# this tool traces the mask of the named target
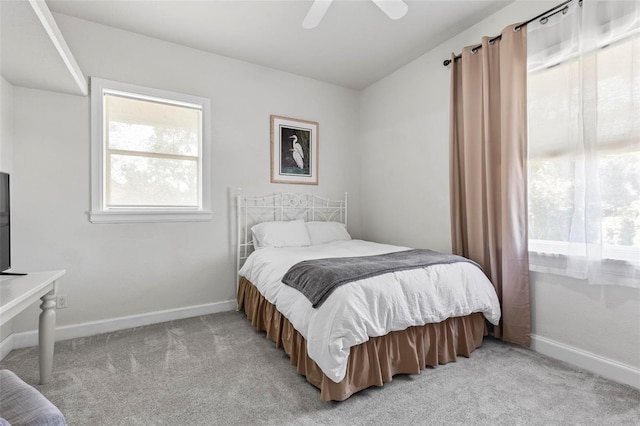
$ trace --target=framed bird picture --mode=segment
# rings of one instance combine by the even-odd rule
[[[301,184],[318,185],[318,123],[316,122],[279,116],[271,115],[271,183],[278,183]]]

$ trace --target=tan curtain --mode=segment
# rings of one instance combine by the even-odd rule
[[[526,29],[515,31],[513,24],[503,31],[501,39],[491,43],[489,37],[483,38],[481,48],[473,52],[473,46],[463,48],[461,59],[452,63],[450,143],[451,203],[453,252],[478,262],[494,285],[501,303],[502,317],[500,325],[494,330],[495,336],[526,347],[530,346],[530,306],[528,273],[526,171],[525,167],[527,139],[526,102]]]

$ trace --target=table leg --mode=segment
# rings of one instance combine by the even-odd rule
[[[56,307],[55,296],[55,289],[41,297],[42,303],[40,307],[42,311],[39,317],[39,356],[40,384],[46,384],[51,378],[53,363],[55,332],[56,312],[54,308]]]

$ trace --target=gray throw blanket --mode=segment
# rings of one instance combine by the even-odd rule
[[[423,268],[438,264],[447,264],[459,262],[469,262],[480,268],[478,264],[461,256],[446,254],[424,249],[414,249],[403,251],[371,256],[331,258],[302,261],[292,266],[283,277],[282,282],[300,291],[312,304],[315,309],[320,306],[338,286],[351,282],[392,272]]]

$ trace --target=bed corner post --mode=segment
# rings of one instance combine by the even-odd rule
[[[345,228],[347,227],[347,223],[348,205],[348,192],[345,191],[344,198],[344,222]]]
[[[238,295],[239,287],[239,271],[240,267],[241,247],[241,231],[242,227],[241,220],[241,210],[242,188],[240,187],[237,188],[236,203],[236,211],[237,215],[236,219],[237,231],[237,235],[236,268],[236,300]],[[239,306],[237,303],[236,311],[239,311]]]

